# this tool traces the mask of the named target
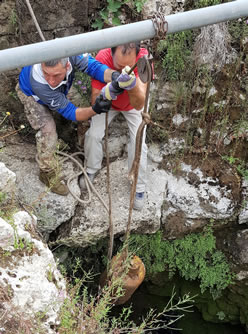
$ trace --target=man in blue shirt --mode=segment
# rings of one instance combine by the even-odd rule
[[[97,61],[87,54],[49,61],[22,68],[19,78],[19,83],[16,88],[18,96],[24,106],[24,110],[31,127],[36,130],[37,160],[40,170],[39,178],[53,192],[62,195],[68,195],[68,188],[61,180],[59,176],[59,169],[58,160],[55,156],[56,145],[58,139],[55,122],[53,118],[51,110],[59,112],[64,118],[74,121],[83,121],[97,114],[108,111],[111,105],[111,101],[103,100],[102,96],[98,96],[95,103],[92,107],[77,107],[67,99],[67,95],[73,81],[75,71],[79,70],[102,82],[111,82],[114,71]]]

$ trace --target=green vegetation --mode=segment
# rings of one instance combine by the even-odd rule
[[[10,223],[13,221],[12,217],[15,212],[17,211],[17,207],[14,199],[12,195],[11,199],[10,197],[11,196],[3,192],[0,192],[0,217]]]
[[[140,13],[142,10],[144,4],[147,0],[114,0],[107,0],[103,5],[103,9],[99,11],[99,16],[96,18],[94,23],[91,24],[92,28],[97,29],[102,29],[105,23],[106,24],[116,26],[120,25],[121,23],[120,17],[123,13],[125,4],[126,5],[127,3],[130,9],[131,7],[135,12]]]
[[[116,0],[107,0],[107,2],[106,7],[105,7],[99,12],[99,16],[92,25],[92,28],[98,29],[102,29],[104,24],[104,23],[108,23],[110,17],[111,17],[113,26],[114,25],[120,25],[121,23],[119,17],[121,14],[121,13],[120,9],[122,5],[122,1]]]
[[[248,180],[248,172],[247,163],[239,158],[236,158],[232,156],[223,156],[222,159],[228,162],[230,165],[235,167],[237,171],[244,179]]]
[[[16,250],[19,250],[30,255],[33,253],[34,249],[34,243],[25,239],[25,238],[20,237],[17,230],[17,226],[15,224],[12,217],[11,219],[10,219],[6,221],[8,221],[8,222],[12,227],[14,231],[14,245],[13,245]]]
[[[18,100],[17,92],[15,91],[11,91],[8,93],[10,97],[11,97],[15,100]]]
[[[221,0],[199,0],[195,2],[195,8],[199,8],[206,7],[214,5],[217,5],[221,3]]]
[[[76,89],[79,94],[80,94],[81,98],[81,104],[85,106],[88,105],[90,105],[91,93],[91,80],[90,76],[86,74],[79,71],[78,70],[75,74],[75,79],[73,83],[73,85]]]
[[[9,18],[10,25],[11,24],[14,28],[17,24],[17,14],[15,9],[14,8],[11,12],[11,14]]]
[[[12,130],[14,131],[8,132],[6,134],[6,124],[4,124],[11,114],[9,113],[11,112],[7,112],[4,114],[5,113],[0,113],[0,140],[1,140],[7,137],[15,134],[20,131],[21,131],[26,128],[25,127],[22,123],[17,130]],[[15,94],[12,92],[10,92],[9,95],[10,96],[13,98],[14,98]],[[3,132],[3,136],[2,134]]]
[[[0,123],[0,126],[2,126],[5,121],[6,119],[7,121],[7,119],[10,115],[9,111],[8,113],[7,111],[4,116],[3,117],[3,118]]]
[[[147,236],[143,235],[133,235],[131,239],[135,248],[140,247],[137,253],[142,259],[146,267],[148,277],[157,273],[168,270],[171,278],[178,270],[179,275],[187,280],[199,280],[201,290],[202,294],[206,289],[210,289],[213,298],[217,298],[226,287],[232,283],[234,276],[231,272],[226,259],[222,252],[216,250],[216,243],[211,228],[207,227],[202,233],[188,235],[181,240],[167,241],[163,240],[161,231],[155,234]]]
[[[14,243],[13,245],[16,250],[20,250],[28,254],[32,254],[32,253],[34,249],[34,243],[23,238],[18,235],[17,227],[14,221],[13,216],[18,210],[18,206],[17,205],[12,198],[10,203],[8,200],[8,198],[6,194],[2,192],[0,192],[0,217],[5,220],[8,224],[10,224],[14,231]],[[28,225],[24,227],[28,230]]]
[[[132,0],[131,3],[132,3],[134,8],[135,8],[138,13],[140,13],[142,11],[143,7],[147,0]]]
[[[234,43],[236,41],[237,44],[233,46],[239,47],[241,45],[237,42],[240,42],[241,39],[247,37],[248,35],[248,25],[245,18],[242,18],[244,19],[230,21],[228,27],[229,27],[229,31],[232,37]]]
[[[164,70],[167,81],[174,81],[181,80],[182,76],[189,65],[191,53],[192,45],[193,47],[192,40],[192,31],[185,31],[171,35],[168,35],[166,39],[159,42],[158,47],[158,51],[161,55],[162,59],[162,66]]]
[[[178,147],[176,154],[180,154],[180,160],[184,160],[189,152],[193,154],[199,154],[212,157],[216,152],[219,156],[226,155],[233,156],[246,161],[245,144],[247,137],[247,102],[246,97],[248,90],[247,70],[248,66],[247,47],[244,40],[248,33],[247,19],[239,19],[220,25],[205,27],[200,31],[192,31],[169,35],[164,40],[159,42],[155,56],[159,61],[155,62],[157,68],[154,72],[161,73],[158,87],[163,87],[166,80],[168,88],[153,93],[152,102],[156,105],[151,107],[152,119],[165,128],[148,127],[147,136],[149,140],[165,144],[169,138],[180,138],[183,144]],[[191,5],[189,9],[196,8],[223,3],[223,1],[188,1]],[[178,113],[188,120],[178,126],[173,119]],[[241,162],[239,167],[241,175],[246,177],[245,166]],[[162,101],[161,96],[166,97]]]
[[[2,202],[6,202],[4,201],[8,198],[7,197],[6,193],[0,192],[0,205]]]
[[[220,321],[221,319],[221,321],[225,319],[226,316],[224,312],[222,311],[221,311],[217,313],[217,315],[219,319]]]
[[[57,329],[59,334],[75,334],[82,333],[93,334],[97,333],[101,334],[130,333],[137,333],[141,334],[155,328],[168,328],[183,316],[183,313],[191,311],[194,296],[193,298],[187,294],[175,302],[175,292],[173,292],[170,300],[164,309],[159,313],[151,309],[144,319],[142,319],[140,324],[135,323],[129,319],[132,312],[131,307],[124,307],[118,316],[111,314],[114,305],[114,301],[123,295],[124,291],[122,287],[124,276],[129,266],[127,262],[122,275],[113,275],[106,285],[100,290],[96,296],[91,295],[87,286],[87,282],[91,281],[95,278],[92,272],[87,273],[83,270],[79,259],[77,259],[73,273],[68,284],[69,295],[65,298],[59,317],[60,323]],[[165,322],[160,318],[164,319],[168,313],[174,311],[174,316],[169,322]],[[76,272],[80,269],[82,274],[80,278],[76,278]]]

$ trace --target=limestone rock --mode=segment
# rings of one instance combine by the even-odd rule
[[[244,180],[242,184],[242,192],[244,200],[244,205],[239,215],[239,224],[241,224],[248,223],[248,204],[247,200],[248,194],[248,181],[246,180]]]
[[[243,265],[247,265],[248,263],[248,231],[247,229],[245,230],[239,231],[237,234],[236,241],[236,245],[237,249],[236,253],[238,254],[238,261]],[[246,276],[248,276],[248,274],[246,271]]]
[[[182,149],[185,145],[185,140],[184,138],[180,138],[176,137],[174,138],[169,138],[168,142],[162,145],[160,149],[160,154],[166,155],[175,154]]]
[[[0,192],[7,194],[10,194],[15,193],[15,185],[16,177],[15,173],[14,173],[6,167],[4,163],[0,162],[0,176],[1,174],[0,183]]]
[[[68,196],[61,196],[50,192],[43,183],[39,182],[39,169],[35,159],[36,150],[34,145],[24,143],[26,144],[12,145],[7,146],[0,154],[0,158],[16,175],[17,196],[21,199],[22,203],[30,208],[35,210],[35,213],[38,219],[38,226],[41,231],[50,233],[62,223],[70,219],[74,214],[77,201],[70,193]],[[67,180],[75,171],[71,162],[65,162],[63,165],[63,174]],[[71,182],[71,190],[78,196],[81,194],[76,179]]]
[[[208,219],[225,219],[233,216],[235,208],[235,202],[232,197],[232,192],[227,186],[222,187],[217,179],[214,179],[210,177],[205,177],[199,168],[194,169],[190,166],[183,163],[181,164],[182,176],[177,177],[171,174],[167,174],[166,199],[163,210],[162,215],[163,216],[162,223],[167,233],[165,234],[170,238],[176,238],[182,236],[186,231],[189,232],[205,225]]]
[[[0,222],[2,231],[5,237],[4,239],[1,232],[0,249],[4,251],[0,261],[0,288],[9,292],[9,298],[5,298],[2,305],[8,312],[3,322],[0,323],[4,332],[4,324],[14,316],[15,321],[20,318],[24,319],[31,319],[35,323],[34,315],[39,312],[45,314],[45,321],[41,325],[46,331],[46,333],[54,334],[55,332],[50,328],[57,323],[58,312],[66,295],[65,283],[61,275],[57,269],[55,261],[51,252],[46,245],[43,244],[35,232],[36,217],[30,215],[24,211],[20,211],[13,215],[12,222],[10,223],[2,219]],[[8,243],[7,242],[7,230],[9,234]]]
[[[94,194],[90,203],[79,208],[77,210],[69,229],[61,228],[60,233],[59,243],[71,246],[87,246],[108,235],[109,222],[108,213]],[[165,171],[156,169],[156,164],[149,162],[148,169],[148,181],[147,185],[145,206],[141,212],[133,210],[131,229],[132,232],[147,233],[152,233],[156,231],[160,228],[161,212],[161,207],[164,200],[165,192],[165,187],[166,181],[164,176],[166,175]],[[127,227],[130,197],[130,185],[127,176],[127,161],[119,159],[113,162],[110,166],[112,201],[112,218],[114,226],[114,233],[119,235],[125,233]],[[106,190],[106,168],[103,168],[95,180],[94,185],[101,196],[108,205],[108,196]]]
[[[163,158],[163,146],[161,145],[158,146],[157,144],[150,144],[149,146],[148,155],[149,159],[153,162],[155,163],[159,163],[162,162]]]
[[[188,117],[184,117],[180,114],[176,114],[172,119],[172,123],[173,122],[175,126],[180,126],[180,125],[188,120]]]
[[[149,17],[152,13],[157,12],[161,7],[162,5],[164,15],[168,15],[171,14],[172,10],[174,5],[176,5],[176,1],[175,0],[159,1],[160,2],[156,1],[149,0],[144,3],[143,10],[142,10],[144,18],[145,18]]]
[[[0,244],[3,249],[7,251],[15,249],[14,248],[12,245],[14,244],[14,238],[13,229],[10,224],[6,224],[6,223],[1,217],[0,219],[0,228],[1,232],[0,237]]]

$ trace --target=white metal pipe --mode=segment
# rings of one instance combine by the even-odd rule
[[[143,21],[101,30],[60,38],[53,40],[12,48],[0,51],[0,72],[45,61],[99,50],[104,48],[116,46],[120,44],[152,38],[155,36],[155,30],[151,19]],[[248,0],[238,0],[214,6],[213,6],[166,16],[168,24],[168,34],[179,32],[184,30],[193,29],[208,25],[222,22],[248,16]]]

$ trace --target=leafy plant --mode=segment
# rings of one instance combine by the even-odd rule
[[[222,159],[226,161],[231,165],[235,167],[238,173],[247,180],[248,180],[248,170],[246,162],[240,159],[241,158],[236,158],[232,156],[223,156]]]
[[[102,29],[105,23],[109,24],[111,21],[112,25],[117,26],[121,24],[120,16],[124,7],[123,6],[128,3],[130,8],[132,8],[139,13],[141,12],[144,4],[147,0],[122,0],[124,1],[118,0],[107,0],[106,6],[99,12],[99,15],[91,26],[96,29]]]
[[[113,26],[114,25],[120,25],[121,23],[119,17],[121,14],[120,7],[121,9],[122,4],[126,3],[126,1],[112,0],[107,0],[107,2],[106,7],[102,9],[99,13],[99,16],[92,25],[92,28],[101,29],[103,28],[104,23],[108,23],[109,19],[111,18]]]
[[[234,20],[230,21],[228,25],[229,30],[230,34],[232,37],[232,43],[234,46],[234,47],[239,49],[242,43],[242,41],[247,35],[248,37],[248,28],[247,19],[243,18],[244,19]]]
[[[18,100],[18,97],[16,91],[10,91],[9,94],[9,96],[16,100]]]
[[[232,136],[238,138],[244,138],[248,136],[248,121],[244,119],[245,120],[241,119],[240,118],[239,122],[236,123],[238,124],[234,124],[232,128],[233,132]]]
[[[219,319],[220,321],[221,319],[221,321],[225,319],[226,316],[224,312],[222,311],[221,311],[217,313],[217,315]]]
[[[172,81],[181,80],[184,72],[189,63],[191,54],[192,40],[192,31],[186,31],[167,36],[166,40],[162,40],[158,45],[158,52],[160,52],[162,57],[162,67],[164,68],[166,77],[168,81]]]
[[[14,28],[17,24],[17,14],[15,9],[14,8],[11,12],[11,14],[9,18],[10,25],[11,24]]]
[[[198,8],[206,7],[214,5],[217,5],[221,3],[221,1],[219,0],[199,0],[195,2],[195,7]]]
[[[152,309],[148,313],[146,317],[142,320],[139,325],[128,319],[132,311],[130,307],[124,307],[118,316],[111,315],[111,311],[114,305],[114,300],[123,295],[123,275],[116,275],[100,290],[96,297],[90,294],[86,284],[88,280],[93,280],[92,272],[88,273],[84,272],[80,279],[74,277],[74,284],[69,283],[69,295],[65,300],[59,316],[60,323],[58,327],[58,333],[63,334],[75,334],[82,333],[93,334],[97,333],[101,334],[132,333],[144,333],[151,329],[168,328],[183,316],[183,312],[188,312],[192,309],[193,298],[186,294],[180,299],[176,301],[174,300],[175,292],[173,291],[171,298],[166,307],[159,313]],[[162,319],[170,312],[174,312],[174,317],[166,324]],[[77,269],[74,271],[74,275],[80,266],[80,261],[77,259]],[[123,274],[125,275],[128,265],[124,270]]]
[[[0,192],[0,205],[3,201],[4,203],[7,197],[6,193]]]
[[[233,277],[226,259],[222,252],[217,250],[215,240],[211,228],[207,227],[201,234],[191,234],[180,240],[170,241],[166,241],[162,239],[162,232],[157,232],[156,234],[147,236],[143,235],[133,235],[132,240],[135,248],[141,245],[137,252],[143,260],[147,271],[148,276],[168,270],[171,278],[178,270],[180,276],[188,280],[199,280],[202,293],[209,288],[213,298],[217,298],[226,287],[232,283]]]
[[[23,238],[19,236],[17,229],[17,227],[14,222],[13,219],[9,219],[8,221],[9,223],[12,227],[14,231],[14,247],[15,249],[27,252],[29,254],[31,254],[33,252],[34,248],[34,243]]]
[[[142,10],[143,8],[143,7],[147,0],[134,0],[130,2],[134,3],[133,4],[133,5],[139,14]]]
[[[86,104],[90,105],[91,93],[91,78],[87,75],[86,74],[79,71],[78,70],[75,74],[75,79],[73,85],[76,89],[77,91],[80,95],[82,99],[81,103],[84,105]]]

